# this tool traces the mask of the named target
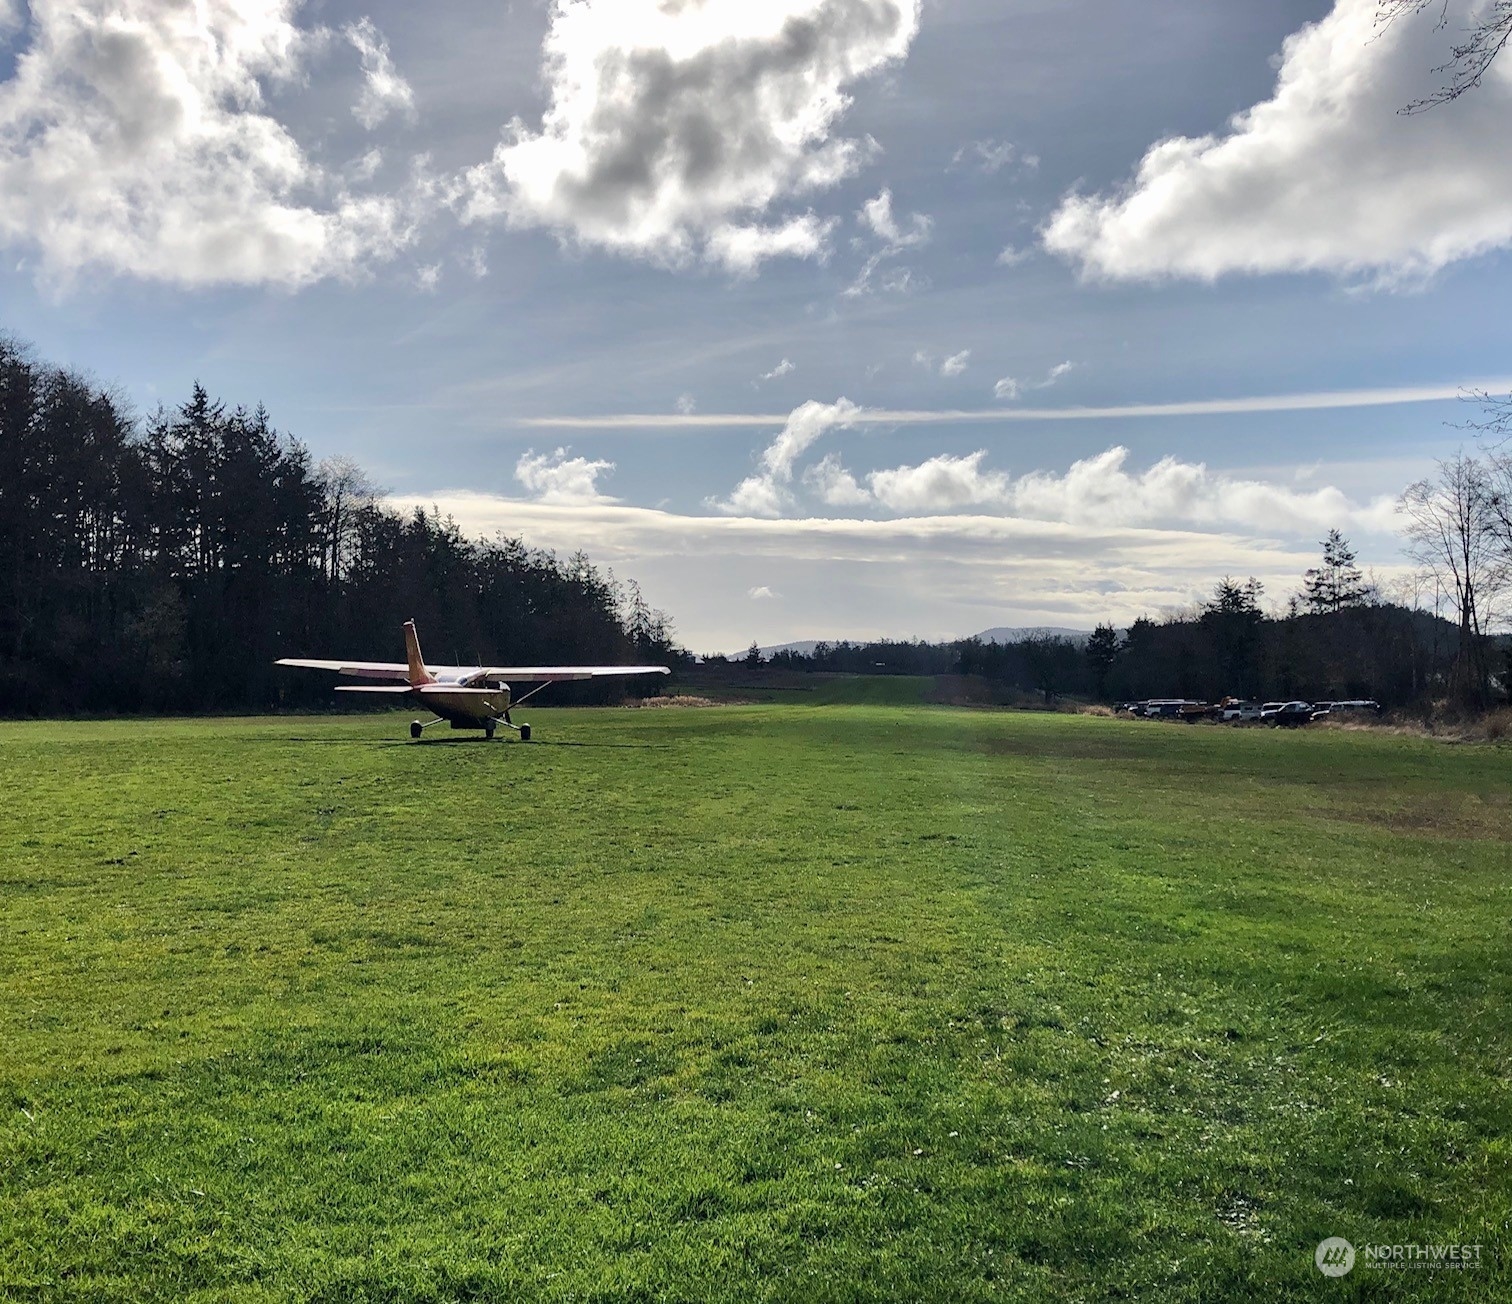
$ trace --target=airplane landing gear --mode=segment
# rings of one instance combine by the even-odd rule
[[[484,724],[485,740],[490,741],[495,737],[496,725],[494,721],[490,720]]]
[[[530,741],[531,735],[531,727],[528,723],[519,726],[519,734],[521,741],[526,742]]]
[[[410,735],[412,739],[419,739],[422,735],[423,725],[418,721],[413,721],[410,725]]]

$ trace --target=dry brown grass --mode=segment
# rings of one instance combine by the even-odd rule
[[[1512,707],[1491,711],[1482,721],[1482,729],[1485,740],[1491,742],[1500,742],[1512,737]]]
[[[1512,708],[1502,706],[1482,715],[1467,716],[1446,712],[1421,715],[1394,713],[1375,719],[1324,719],[1309,727],[1340,731],[1357,731],[1437,740],[1454,743],[1500,743],[1512,740]]]
[[[735,705],[745,705],[756,704],[752,701],[732,698],[718,701],[705,697],[693,695],[670,695],[628,701],[623,704],[627,709],[641,709],[702,708]]]

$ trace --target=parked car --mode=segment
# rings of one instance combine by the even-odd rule
[[[1222,708],[1221,719],[1226,722],[1244,722],[1257,721],[1261,719],[1262,707],[1259,703],[1244,701],[1231,701]]]
[[[1201,708],[1205,704],[1189,699],[1151,699],[1144,704],[1144,715],[1149,718],[1183,718],[1192,708]]]
[[[1273,727],[1297,727],[1309,723],[1313,714],[1313,704],[1301,701],[1292,701],[1275,705],[1275,709],[1262,710],[1261,721]]]

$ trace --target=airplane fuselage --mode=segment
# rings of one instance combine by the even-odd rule
[[[446,681],[424,685],[423,694],[418,688],[411,693],[415,701],[438,716],[447,720],[454,729],[486,729],[489,723],[503,716],[510,706],[511,694],[507,686],[500,686],[484,695],[474,691],[449,694],[445,691],[448,685]]]

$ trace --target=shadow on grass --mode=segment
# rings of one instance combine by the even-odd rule
[[[541,748],[577,748],[599,750],[671,750],[666,744],[589,742],[569,740],[533,739],[527,743],[510,740],[489,740],[480,736],[466,737],[451,737],[391,740],[380,741],[377,745],[390,746],[463,746],[484,744],[532,749]]]
[[[370,738],[350,736],[337,737],[275,736],[236,739],[234,745],[259,744],[333,746],[366,748],[479,746],[484,745],[535,748],[577,748],[597,750],[674,750],[669,745],[654,743],[617,743],[551,739],[535,739],[525,744],[512,739],[490,739],[469,732],[468,736],[411,739],[407,737]]]

